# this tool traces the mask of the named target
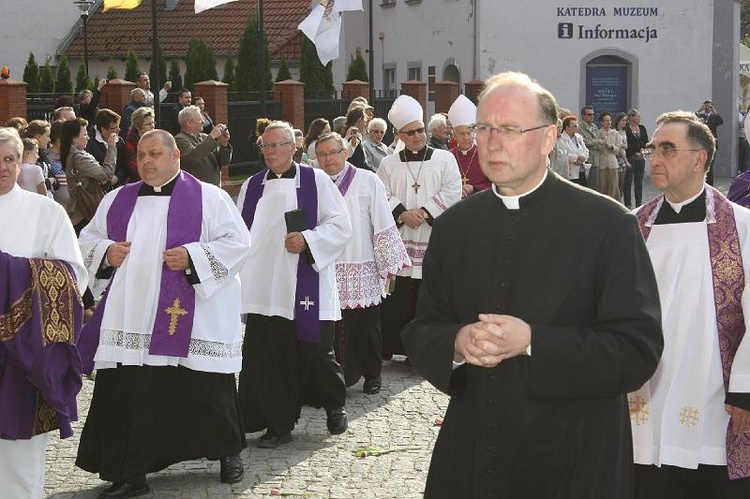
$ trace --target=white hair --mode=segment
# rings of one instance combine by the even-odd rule
[[[368,124],[367,128],[368,132],[372,130],[374,126],[378,126],[381,127],[385,132],[388,129],[387,124],[385,120],[381,118],[373,118]]]
[[[178,115],[178,125],[182,128],[187,120],[191,118],[202,118],[202,114],[200,108],[194,105],[189,105],[191,106],[187,106],[180,111]]]
[[[430,118],[427,129],[431,133],[441,125],[447,126],[446,117],[442,114],[435,114]]]

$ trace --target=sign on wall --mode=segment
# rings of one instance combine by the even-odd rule
[[[623,65],[613,65],[597,66],[587,66],[586,71],[586,104],[593,106],[597,116],[604,111],[608,111],[612,113],[613,117],[619,112],[623,112],[627,111],[627,91],[628,87],[627,74],[627,67]]]

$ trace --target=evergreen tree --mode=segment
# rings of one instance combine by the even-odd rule
[[[259,50],[258,46],[259,38],[259,28],[257,20],[253,14],[248,19],[240,43],[236,73],[236,90],[242,92],[258,92],[260,88],[259,81],[261,72],[259,69],[258,58]],[[265,74],[265,88],[267,91],[272,89],[272,84],[270,68],[270,55],[267,37],[264,37],[263,49],[265,54],[264,58]]]
[[[86,89],[90,89],[92,87],[92,83],[89,79],[86,71],[84,59],[81,59],[80,64],[79,62],[76,78],[76,82],[75,89],[76,93]]]
[[[141,72],[137,55],[135,53],[133,48],[131,47],[128,52],[126,60],[126,64],[125,73],[124,79],[131,82],[135,83],[137,79],[137,75]]]
[[[154,60],[152,59],[149,66],[149,76],[154,94],[156,95],[167,80],[168,65],[163,53],[160,43],[158,43],[158,50],[159,73],[157,76],[155,69]],[[173,89],[178,91],[179,89]]]
[[[72,77],[67,57],[63,56],[62,55],[56,74],[55,92],[59,94],[72,94],[73,92]]]
[[[27,93],[38,93],[40,90],[40,71],[33,52],[30,52],[28,60],[24,69],[23,77],[23,81],[27,83]]]
[[[234,91],[236,86],[235,79],[236,78],[235,71],[235,66],[231,52],[227,58],[225,63],[224,72],[222,80],[223,82],[229,85],[228,91]]]
[[[302,35],[302,48],[300,62],[300,81],[305,83],[304,93],[306,98],[316,99],[317,98],[331,98],[335,91],[333,84],[332,65],[332,61],[325,66],[321,64],[317,54],[315,46],[312,42]]]
[[[88,89],[92,91],[92,92],[97,88],[100,77],[97,75],[95,75],[93,79],[89,81],[89,85]]]
[[[183,80],[181,75],[179,63],[176,59],[172,59],[170,63],[169,75],[169,79],[172,83],[172,91],[180,91],[183,87]]]
[[[216,63],[212,47],[202,38],[193,38],[189,41],[185,64],[186,66],[184,81],[185,88],[193,89],[195,83],[211,79],[218,80],[218,76],[216,68]]]
[[[118,78],[117,70],[116,69],[113,62],[111,62],[108,68],[107,74],[106,78],[109,80]]]
[[[367,65],[364,59],[363,59],[360,47],[357,47],[354,56],[352,56],[347,71],[346,81],[360,80],[361,81],[368,82]]]
[[[54,93],[54,75],[51,66],[47,60],[41,72],[39,90],[40,93]]]
[[[275,81],[278,82],[287,80],[292,79],[291,74],[288,67],[285,55],[282,55],[281,58],[279,69],[277,73]]]

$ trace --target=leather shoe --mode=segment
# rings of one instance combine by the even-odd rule
[[[236,483],[242,480],[244,473],[244,469],[242,461],[238,453],[237,455],[220,458],[220,481],[224,483]]]
[[[369,379],[366,378],[363,385],[363,393],[371,395],[376,394],[381,391],[382,384],[381,377]]]
[[[139,476],[123,482],[113,483],[112,486],[107,489],[99,495],[99,499],[122,499],[140,496],[150,493],[150,489],[146,480],[145,476]]]
[[[292,440],[292,436],[291,432],[282,433],[278,433],[274,432],[269,429],[260,438],[257,445],[260,448],[269,448],[267,449],[277,448],[279,445],[290,442]]]
[[[326,409],[327,417],[327,426],[329,433],[334,434],[332,435],[344,433],[348,426],[348,419],[345,407],[342,407],[330,410]]]

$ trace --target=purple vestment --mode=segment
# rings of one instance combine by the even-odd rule
[[[83,308],[74,273],[67,263],[57,260],[19,258],[0,251],[0,439],[27,439],[58,428],[63,439],[72,436],[71,421],[77,420],[76,396],[82,387],[81,374],[81,360],[75,345],[82,321]]]

